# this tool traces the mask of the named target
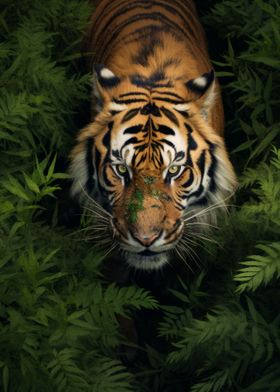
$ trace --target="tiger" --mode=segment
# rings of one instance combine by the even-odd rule
[[[184,239],[189,238],[191,244],[196,232],[216,222],[218,211],[226,209],[226,201],[234,192],[238,182],[224,142],[224,117],[220,88],[209,58],[205,34],[201,25],[194,2],[190,0],[101,0],[96,3],[85,38],[85,51],[91,54],[88,63],[92,78],[92,118],[90,123],[79,132],[75,145],[70,155],[70,170],[73,181],[71,191],[72,196],[94,213],[97,220],[101,219],[105,236],[109,234],[112,243],[116,243],[127,265],[139,270],[158,270],[170,263],[176,251],[181,258],[186,258],[185,252],[191,245],[185,245]]]

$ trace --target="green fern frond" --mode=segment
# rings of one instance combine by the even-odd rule
[[[190,390],[190,392],[219,392],[226,391],[224,390],[230,391],[233,384],[233,381],[229,370],[227,369],[223,369],[215,372],[210,376],[203,381],[199,383],[192,386]]]
[[[182,331],[181,337],[177,342],[172,344],[178,349],[169,355],[169,360],[171,363],[181,361],[181,360],[186,361],[193,355],[199,347],[206,346],[212,342],[219,340],[219,345],[212,347],[212,352],[217,355],[223,351],[226,347],[230,347],[232,342],[236,340],[243,335],[248,325],[248,321],[245,313],[238,311],[239,312],[234,312],[226,308],[222,307],[214,310],[206,316],[205,320],[195,319],[194,318],[186,325]]]
[[[96,358],[93,363],[93,367],[91,371],[91,382],[90,386],[89,391],[96,392],[133,392],[134,390],[131,383],[132,379],[132,374],[128,372],[120,361],[103,357],[105,358]]]
[[[254,291],[258,289],[261,285],[265,286],[269,284],[274,278],[278,279],[280,276],[280,242],[276,242],[266,245],[257,245],[256,248],[261,250],[266,254],[262,255],[252,255],[247,257],[247,261],[240,262],[240,265],[244,266],[243,268],[239,269],[239,273],[234,276],[234,280],[240,284],[237,287],[237,292],[241,293],[245,291]]]
[[[83,354],[76,349],[69,348],[65,348],[60,351],[53,350],[53,358],[47,366],[51,380],[53,381],[55,388],[56,392],[63,392],[65,391],[70,392],[78,391],[76,392],[88,391],[88,384],[86,380],[86,375],[84,371],[78,367],[76,361],[78,356]]]

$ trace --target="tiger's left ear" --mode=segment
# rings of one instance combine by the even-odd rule
[[[215,77],[214,70],[211,70],[210,72],[202,74],[202,75],[185,83],[186,87],[190,91],[194,101],[195,101],[201,98],[201,112],[203,116],[207,119],[209,110],[213,105],[215,101]]]
[[[96,78],[100,86],[105,89],[109,89],[117,86],[120,82],[120,78],[115,75],[111,70],[100,64],[96,64],[94,67]]]
[[[98,112],[102,109],[103,103],[105,100],[110,98],[110,90],[115,87],[120,83],[120,78],[115,75],[112,71],[103,65],[99,64],[94,64],[93,85],[93,95],[96,100],[95,108]]]

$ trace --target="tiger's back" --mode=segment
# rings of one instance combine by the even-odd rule
[[[87,51],[94,53],[92,59],[95,63],[103,64],[120,77],[139,75],[152,82],[162,80],[170,81],[176,78],[184,80],[191,80],[207,72],[212,68],[209,58],[205,36],[193,1],[189,0],[175,0],[171,2],[167,0],[156,1],[152,0],[137,1],[125,0],[100,0],[97,4],[91,20],[86,42]],[[218,84],[216,80],[215,91],[215,105],[211,113],[211,120],[213,127],[218,134],[222,134],[224,126],[223,108]]]

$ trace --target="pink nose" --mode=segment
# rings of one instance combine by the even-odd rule
[[[143,245],[145,246],[149,246],[160,236],[160,232],[154,233],[148,236],[143,235],[139,234],[141,233],[136,232],[132,233],[132,235],[135,239]]]

